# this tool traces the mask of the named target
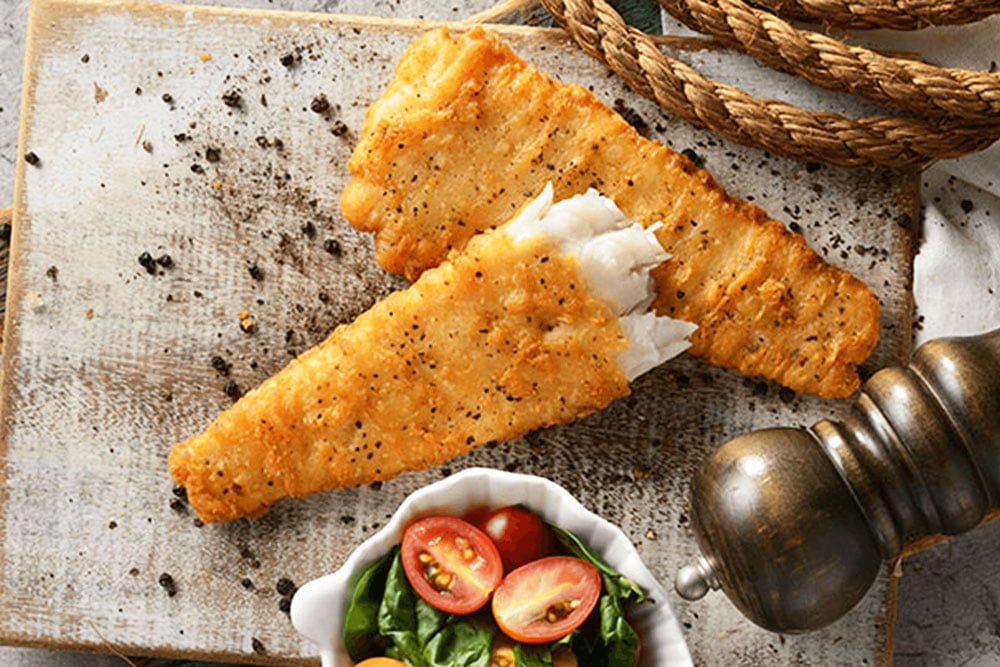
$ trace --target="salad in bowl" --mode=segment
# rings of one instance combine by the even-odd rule
[[[323,667],[516,667],[571,667],[578,665],[615,667],[688,665],[692,663],[678,623],[668,603],[667,594],[644,565],[632,543],[619,528],[587,510],[563,488],[546,478],[474,467],[416,491],[405,499],[388,524],[358,547],[339,570],[304,584],[292,599],[291,618],[296,630],[318,647]]]

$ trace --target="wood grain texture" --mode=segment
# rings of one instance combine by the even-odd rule
[[[683,356],[636,381],[633,395],[580,422],[477,451],[447,467],[279,505],[264,519],[201,527],[173,494],[165,463],[170,444],[200,430],[231,399],[224,390],[253,386],[401,283],[376,268],[369,239],[342,221],[336,202],[346,178],[346,163],[365,110],[391,78],[393,62],[426,24],[264,12],[41,0],[32,7],[20,152],[36,152],[38,165],[19,164],[15,199],[4,366],[0,485],[0,642],[90,649],[271,664],[309,664],[312,654],[283,614],[276,583],[283,576],[300,583],[336,568],[355,545],[382,525],[407,493],[456,469],[478,464],[545,475],[630,534],[653,573],[665,583],[696,554],[687,519],[687,482],[706,453],[729,437],[763,426],[807,423],[844,411],[848,404],[801,397]],[[917,205],[915,172],[812,168],[725,143],[669,117],[633,94],[557,31],[507,27],[502,32],[521,55],[564,80],[581,82],[678,150],[690,148],[732,193],[749,198],[799,230],[823,256],[854,271],[875,289],[883,304],[882,339],[867,371],[908,357],[912,308],[909,286]],[[827,630],[809,636],[779,637],[750,626],[720,595],[693,605],[672,599],[697,662],[705,664],[851,665],[889,661],[894,581],[888,570],[859,609]],[[147,272],[137,259],[145,253],[172,260]],[[698,56],[724,69],[725,55],[706,50]],[[239,325],[244,310],[256,324],[249,335]],[[311,109],[320,93],[329,100],[326,112]],[[171,574],[175,596],[157,582]]]

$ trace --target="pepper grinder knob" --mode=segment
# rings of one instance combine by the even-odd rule
[[[897,557],[907,541],[926,535],[953,535],[977,527],[989,510],[1000,507],[1000,329],[980,336],[932,340],[919,347],[907,368],[887,368],[873,375],[863,386],[848,415],[841,421],[823,420],[808,428],[771,428],[739,436],[716,450],[701,466],[691,482],[692,525],[702,554],[697,563],[680,569],[674,586],[681,596],[693,600],[721,588],[738,609],[754,623],[776,632],[801,632],[820,628],[842,617],[865,596],[885,561]]]

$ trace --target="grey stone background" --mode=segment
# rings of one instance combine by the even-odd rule
[[[906,559],[902,565],[895,635],[895,666],[902,667],[958,665],[973,667],[1000,666],[1000,521]],[[0,209],[12,201],[23,61],[24,37],[29,0],[0,0]],[[453,0],[445,3],[426,0],[202,0],[202,4],[208,4],[307,11],[456,20],[494,5],[494,0]],[[121,657],[67,653],[33,649],[0,647],[0,667],[117,667],[126,663]]]

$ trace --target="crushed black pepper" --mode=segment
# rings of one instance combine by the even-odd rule
[[[340,137],[345,135],[348,131],[348,127],[343,121],[338,119],[333,122],[331,126],[331,133],[335,136]]]
[[[231,398],[236,399],[240,397],[241,393],[238,384],[234,381],[230,379],[223,385],[223,390],[225,394]]]
[[[222,357],[217,355],[212,357],[211,362],[212,367],[223,377],[228,377],[231,368],[231,364]]]
[[[630,125],[642,136],[647,137],[650,129],[648,124],[636,110],[628,106],[622,98],[615,98],[613,106],[614,110]]]
[[[177,591],[176,583],[173,578],[169,573],[163,572],[158,579],[158,583],[166,592],[169,597],[173,597],[176,595]]]
[[[342,248],[340,243],[336,239],[330,238],[324,239],[323,247],[326,252],[332,255],[339,256],[342,252]]]
[[[234,108],[241,106],[242,102],[242,96],[237,90],[231,90],[224,93],[221,98],[224,104],[229,107]]]
[[[256,637],[252,637],[251,642],[252,650],[257,654],[266,654],[266,649],[264,645],[261,640]]]
[[[138,258],[139,264],[145,268],[146,272],[154,276],[156,272],[156,262],[148,251],[144,251]]]
[[[326,113],[330,108],[330,104],[327,97],[324,93],[320,93],[312,99],[310,106],[310,110],[318,114]]]
[[[263,273],[259,265],[255,262],[250,262],[247,266],[248,272],[252,279],[259,281],[263,279]]]
[[[32,151],[28,151],[30,152],[25,153],[24,158],[27,163],[33,166],[40,166],[40,159],[36,153]]]
[[[691,148],[686,148],[681,151],[681,154],[688,158],[694,164],[699,167],[704,167],[704,160],[696,151]]]
[[[297,591],[297,587],[293,581],[286,577],[280,577],[276,583],[276,590],[279,595],[290,597]]]
[[[208,147],[205,151],[205,159],[210,163],[215,163],[219,162],[221,156],[221,152],[219,148],[213,147]]]

